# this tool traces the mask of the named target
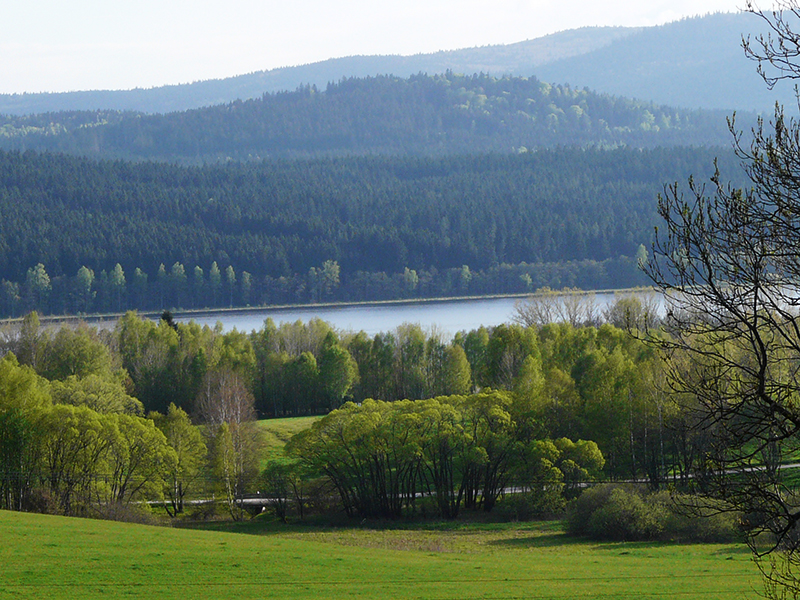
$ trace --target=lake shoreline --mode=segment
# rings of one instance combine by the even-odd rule
[[[169,310],[174,320],[181,323],[195,322],[201,326],[215,327],[220,323],[225,331],[233,328],[246,332],[260,329],[269,317],[278,324],[298,321],[307,322],[313,319],[321,319],[342,332],[365,330],[370,334],[391,330],[402,322],[415,323],[429,327],[440,327],[452,336],[457,331],[485,325],[489,327],[512,321],[516,303],[521,300],[554,294],[560,296],[573,295],[606,297],[599,303],[609,305],[609,297],[648,293],[652,288],[639,287],[602,290],[557,290],[520,294],[490,294],[479,296],[459,296],[435,298],[421,298],[355,302],[336,302],[187,310]],[[40,326],[54,328],[62,326],[74,327],[83,323],[102,329],[111,330],[125,313],[107,313],[88,315],[39,315]],[[23,317],[0,321],[0,328],[14,330],[20,327]],[[165,311],[145,311],[136,313],[141,317],[157,321]]]
[[[157,319],[166,311],[170,312],[175,319],[187,320],[194,316],[202,318],[209,318],[217,315],[224,316],[246,315],[264,312],[285,312],[379,307],[406,306],[488,300],[509,299],[522,299],[546,295],[554,292],[559,295],[574,294],[586,296],[597,294],[609,294],[620,295],[643,292],[652,289],[647,287],[592,290],[552,290],[548,292],[537,291],[530,293],[502,294],[488,294],[476,296],[459,296],[366,301],[347,301],[298,304],[265,305],[225,308],[211,308],[183,310],[179,309],[166,309],[159,311],[136,311],[140,316]],[[39,315],[41,325],[65,323],[103,323],[109,321],[116,321],[128,311],[113,313],[62,315]],[[0,326],[22,323],[23,317],[0,319]]]

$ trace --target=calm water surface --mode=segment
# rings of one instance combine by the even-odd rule
[[[298,321],[307,322],[316,317],[331,324],[340,331],[365,331],[370,337],[377,333],[390,331],[404,323],[416,323],[427,329],[434,327],[443,333],[445,337],[451,337],[459,331],[476,329],[483,325],[488,327],[511,322],[514,314],[514,305],[520,299],[514,298],[438,301],[409,304],[323,308],[266,309],[243,314],[225,314],[203,317],[177,318],[183,322],[193,320],[202,325],[214,326],[219,321],[225,331],[235,329],[248,332],[262,328],[265,320],[270,317],[277,325]],[[616,299],[613,293],[594,294],[595,303],[601,311]]]

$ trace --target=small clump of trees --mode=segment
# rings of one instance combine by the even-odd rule
[[[490,512],[512,486],[537,506],[557,509],[565,485],[589,481],[598,475],[604,464],[603,457],[595,442],[537,439],[537,426],[520,411],[521,407],[509,392],[489,392],[472,395],[439,397],[425,400],[388,402],[368,400],[360,405],[349,403],[314,423],[311,428],[294,436],[285,449],[305,472],[326,477],[334,487],[347,514],[353,516],[395,518],[424,511],[432,503],[435,513],[447,518],[456,518],[462,507]]]

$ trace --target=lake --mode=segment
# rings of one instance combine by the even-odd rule
[[[344,307],[297,307],[286,309],[266,309],[243,313],[223,313],[206,316],[177,316],[176,320],[182,322],[194,321],[202,325],[214,326],[219,321],[225,331],[235,329],[248,332],[262,328],[265,320],[271,317],[276,324],[299,321],[307,322],[315,317],[329,323],[341,331],[364,331],[371,336],[381,332],[391,331],[403,323],[416,323],[429,330],[434,327],[442,333],[445,338],[451,338],[459,331],[476,329],[482,326],[489,327],[511,322],[514,314],[514,307],[519,298],[489,298],[390,304],[348,306]],[[613,293],[596,293],[593,298],[599,310],[603,310],[621,296]],[[630,296],[629,292],[621,294]]]

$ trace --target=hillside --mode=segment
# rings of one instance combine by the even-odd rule
[[[680,110],[564,86],[553,86],[528,77],[463,76],[449,72],[435,76],[418,75],[405,79],[387,76],[343,80],[321,91],[312,86],[250,100],[165,115],[148,115],[105,111],[57,113],[0,119],[0,148],[12,150],[35,150],[139,160],[146,159],[196,163],[281,157],[302,157],[377,154],[430,155],[501,153],[560,146],[632,147],[729,145],[730,140],[723,113]]]
[[[278,528],[257,517],[238,528],[251,535],[170,528],[0,511],[0,525],[5,549],[0,598],[40,598],[44,595],[89,599],[115,597],[159,598],[170,597],[201,597],[215,600],[252,598],[289,600],[354,598],[359,600],[384,599],[507,597],[511,581],[516,596],[552,600],[564,598],[565,593],[594,598],[599,588],[610,597],[656,597],[663,595],[666,583],[678,595],[689,589],[696,595],[711,600],[756,598],[757,573],[746,552],[731,544],[676,545],[597,543],[568,538],[553,523],[469,525],[432,522],[430,526],[413,530],[372,522],[360,527],[336,528],[307,525]]]

